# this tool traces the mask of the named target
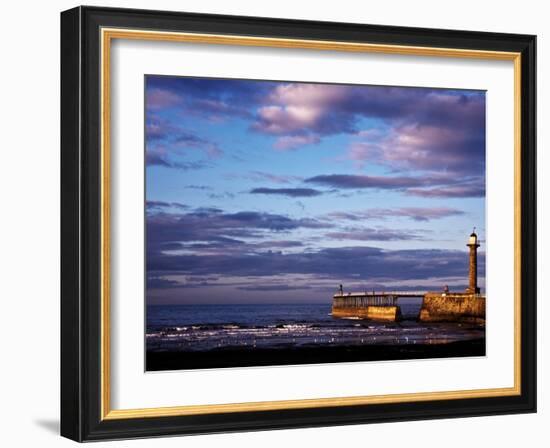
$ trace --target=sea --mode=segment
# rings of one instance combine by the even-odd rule
[[[486,329],[477,325],[460,323],[428,323],[416,322],[421,304],[400,303],[403,319],[399,322],[378,322],[355,319],[332,318],[330,304],[298,304],[186,305],[151,305],[146,308],[146,346],[148,352],[204,352],[215,349],[294,348],[318,346],[397,345],[406,344],[440,344],[484,338]]]

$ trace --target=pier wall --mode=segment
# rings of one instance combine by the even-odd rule
[[[365,306],[333,306],[332,311],[332,317],[349,318],[356,318],[380,321],[398,321],[401,317],[400,307],[396,305],[386,306],[369,305]]]
[[[461,293],[427,293],[424,297],[422,307],[419,316],[419,321],[430,322],[460,322],[485,323],[485,296],[477,294]]]

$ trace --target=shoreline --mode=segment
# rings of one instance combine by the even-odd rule
[[[216,368],[266,366],[316,364],[326,363],[372,361],[404,360],[419,359],[485,356],[486,352],[485,337],[471,340],[437,344],[368,345],[358,346],[342,346],[328,347],[310,346],[261,349],[247,349],[231,347],[198,352],[188,351],[184,352],[172,351],[146,351],[146,371],[153,371]]]

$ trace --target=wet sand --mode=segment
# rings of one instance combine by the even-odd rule
[[[485,338],[471,340],[436,344],[418,344],[343,346],[328,347],[324,346],[276,347],[267,349],[230,347],[205,351],[148,351],[146,355],[146,371],[154,371],[211,368],[263,366],[330,363],[341,362],[397,360],[460,357],[485,356]]]

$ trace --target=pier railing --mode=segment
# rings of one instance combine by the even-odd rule
[[[355,307],[378,306],[396,306],[398,298],[409,297],[422,297],[427,293],[424,291],[385,291],[381,292],[371,291],[365,291],[363,292],[339,292],[333,295],[333,307],[337,308],[342,307]]]
[[[354,296],[350,295],[335,295],[333,298],[333,307],[355,307],[378,306],[395,306],[399,297],[400,296],[386,295]]]

